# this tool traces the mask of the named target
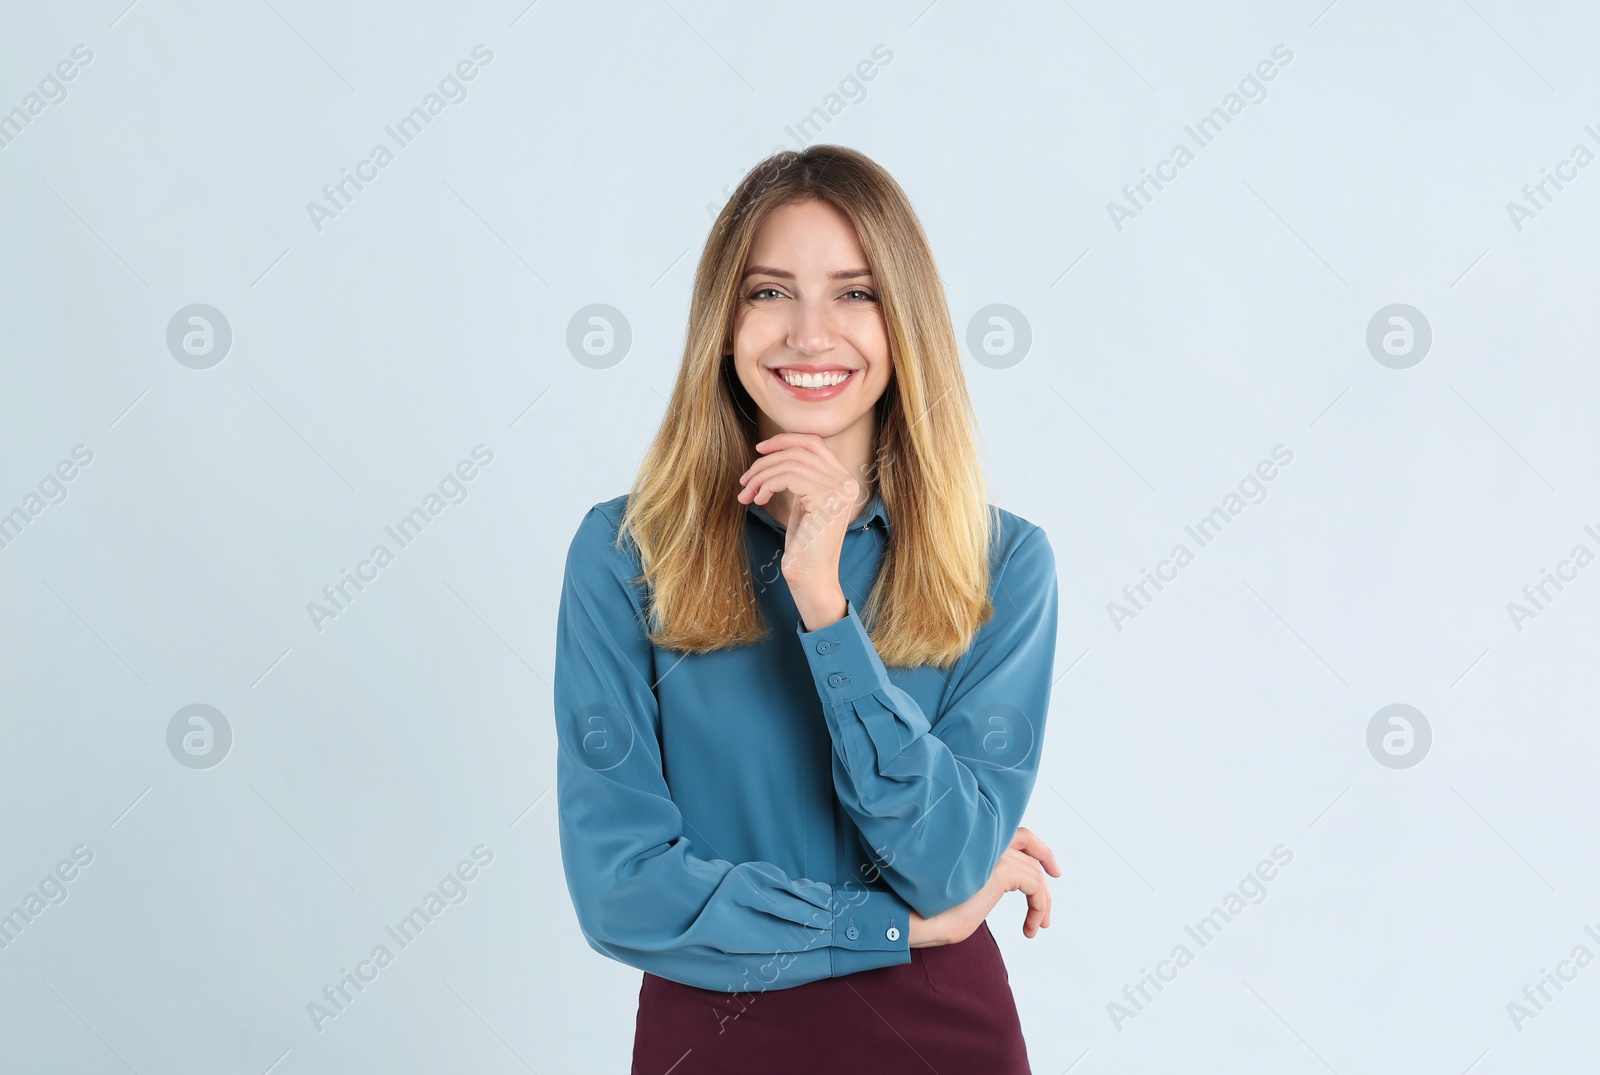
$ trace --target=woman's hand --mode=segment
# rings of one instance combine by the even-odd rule
[[[846,602],[839,578],[839,562],[845,534],[863,486],[837,459],[819,436],[812,434],[781,433],[754,445],[763,455],[739,478],[744,487],[737,498],[742,503],[767,504],[776,493],[787,492],[790,498],[782,571],[807,631],[839,621],[846,612]]]
[[[1027,828],[1019,828],[1008,849],[1002,856],[984,887],[970,899],[931,918],[924,918],[913,911],[910,916],[909,946],[915,948],[957,943],[968,938],[987,917],[1002,896],[1018,889],[1026,895],[1029,908],[1023,924],[1024,936],[1031,938],[1050,925],[1051,896],[1044,874],[1061,877],[1054,853]]]

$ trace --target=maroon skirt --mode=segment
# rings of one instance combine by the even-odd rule
[[[641,988],[633,1054],[632,1075],[702,1075],[870,1070],[875,1075],[982,1072],[986,1075],[1031,1075],[1019,1019],[1000,950],[986,923],[961,943],[910,949],[912,962],[823,979],[786,989],[732,994],[688,986],[645,972]]]

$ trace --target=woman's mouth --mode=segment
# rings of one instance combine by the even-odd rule
[[[822,371],[793,368],[773,368],[770,372],[786,393],[795,398],[808,401],[828,400],[841,393],[850,382],[857,371],[840,368]]]

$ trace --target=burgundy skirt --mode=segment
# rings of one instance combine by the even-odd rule
[[[1019,1019],[1000,950],[986,923],[961,943],[910,949],[912,962],[823,979],[786,989],[732,994],[688,986],[645,972],[641,988],[633,1054],[632,1075],[713,1075],[871,1071],[874,1075],[929,1074],[1031,1075]]]

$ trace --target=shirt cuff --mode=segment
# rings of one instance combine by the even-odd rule
[[[909,933],[910,906],[893,891],[855,888],[849,897],[842,896],[843,886],[836,886],[833,893],[842,903],[833,920],[832,975],[837,976],[910,962]]]
[[[810,667],[815,687],[824,704],[824,718],[835,742],[853,772],[868,772],[860,766],[870,765],[869,758],[875,758],[880,768],[905,750],[909,743],[932,729],[929,720],[912,698],[893,685],[878,653],[851,603],[847,601],[847,614],[837,622],[809,632],[797,624],[797,632]]]
[[[836,622],[812,631],[805,630],[803,620],[797,620],[796,628],[821,698],[836,706],[860,698],[888,684],[886,670],[852,602],[847,599],[846,615]]]

